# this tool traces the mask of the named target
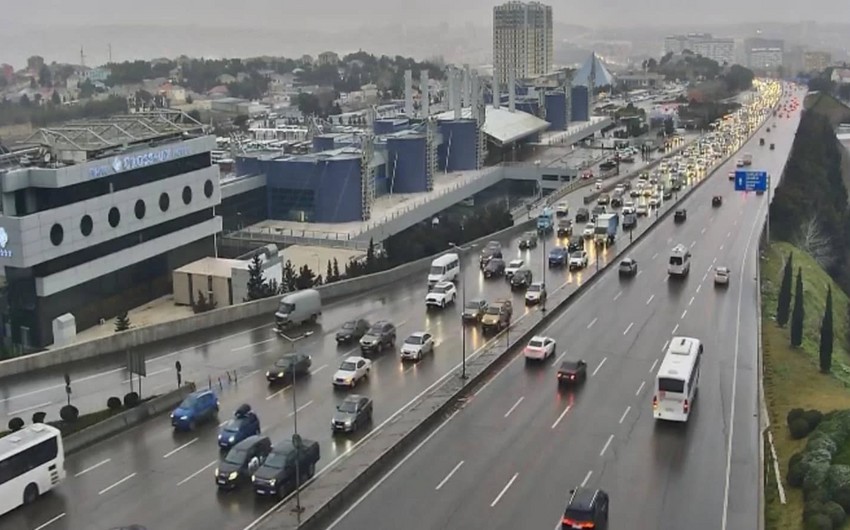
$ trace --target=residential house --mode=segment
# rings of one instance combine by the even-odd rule
[[[206,92],[207,95],[213,98],[221,98],[229,96],[229,88],[225,85],[217,85]]]
[[[338,54],[334,52],[330,51],[325,51],[327,52],[320,53],[318,57],[318,65],[321,66],[332,65],[336,65],[339,63],[340,59]]]
[[[182,104],[186,102],[187,96],[187,90],[179,85],[175,85],[169,82],[161,84],[158,89],[158,93],[165,96],[172,104]]]
[[[236,77],[233,76],[225,73],[226,74],[222,74],[217,77],[217,82],[222,85],[225,85],[236,82]]]
[[[5,79],[7,83],[12,81],[15,76],[15,71],[13,66],[3,63],[5,64],[0,65],[0,75]]]
[[[831,80],[835,83],[841,85],[846,84],[850,84],[850,69],[835,68],[832,73]]]
[[[98,67],[89,69],[88,69],[82,73],[82,77],[93,82],[100,82],[105,83],[111,74],[111,72],[108,68],[102,67]]]

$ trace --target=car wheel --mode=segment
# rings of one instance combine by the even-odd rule
[[[444,309],[446,306],[446,302],[447,301],[443,300],[441,302],[441,309]]]
[[[23,504],[26,505],[32,504],[38,498],[39,492],[38,487],[35,483],[30,483],[25,489],[23,496]]]

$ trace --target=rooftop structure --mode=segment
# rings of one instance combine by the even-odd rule
[[[594,88],[614,84],[614,76],[594,52],[575,73],[572,80],[572,85],[590,87],[592,83]]]
[[[495,143],[500,146],[507,145],[546,130],[549,126],[548,122],[525,112],[518,111],[511,112],[508,108],[495,108],[488,105],[485,109],[485,121],[482,131]],[[437,120],[449,120],[454,119],[454,111],[448,111],[437,115]],[[472,109],[468,107],[462,110],[462,119],[472,119]]]

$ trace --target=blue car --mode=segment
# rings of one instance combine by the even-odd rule
[[[172,426],[178,430],[194,430],[197,424],[216,418],[219,410],[219,402],[215,393],[210,390],[201,390],[188,395],[178,407],[172,412],[171,417]]]
[[[548,257],[548,261],[550,266],[565,266],[567,262],[568,258],[568,250],[563,247],[554,247],[550,252]]]
[[[259,435],[261,430],[259,419],[256,414],[252,411],[250,405],[244,404],[237,409],[233,418],[224,423],[220,429],[218,436],[218,444],[223,449],[229,449],[243,440],[254,435]]]

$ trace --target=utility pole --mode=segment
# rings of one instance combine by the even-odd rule
[[[461,329],[462,341],[462,370],[460,378],[464,380],[468,378],[466,371],[466,329]],[[466,305],[465,288],[465,278],[463,278],[465,271],[462,265],[460,269],[462,296],[462,306],[464,309]],[[476,245],[471,245],[464,247],[459,246],[449,241],[449,246],[454,249],[461,252],[470,250],[475,248]]]

